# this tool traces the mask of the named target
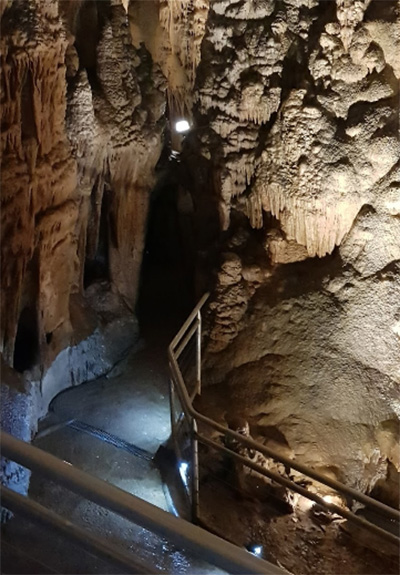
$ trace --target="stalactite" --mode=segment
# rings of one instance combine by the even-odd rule
[[[70,294],[81,290],[86,249],[94,257],[99,233],[101,202],[105,181],[115,196],[122,195],[113,216],[122,238],[113,255],[112,278],[115,290],[120,292],[133,309],[140,263],[139,251],[134,262],[128,265],[131,248],[141,244],[135,234],[144,234],[143,222],[135,220],[136,233],[126,233],[126,228],[135,219],[136,193],[143,205],[136,218],[146,218],[147,193],[153,182],[153,170],[161,151],[162,114],[165,108],[165,87],[161,72],[155,65],[148,68],[148,55],[142,47],[136,52],[131,44],[126,11],[119,0],[110,3],[110,18],[106,20],[97,41],[97,90],[93,92],[84,66],[79,65],[80,54],[75,50],[75,62],[71,67],[71,43],[66,26],[68,14],[58,14],[58,1],[24,0],[17,5],[11,3],[3,15],[1,44],[2,122],[1,146],[2,150],[2,283],[5,293],[2,303],[2,344],[8,361],[12,364],[13,348],[25,270],[34,250],[38,252],[40,293],[37,303],[41,342],[45,333],[55,333],[52,350],[44,344],[40,359],[45,363],[55,358],[46,355],[59,351],[70,331],[69,312]],[[32,25],[32,30],[17,26],[16,13]],[[83,218],[91,218],[90,230]],[[66,72],[70,83],[67,91]],[[118,273],[125,266],[125,274]]]
[[[263,219],[262,204],[260,196],[257,194],[252,194],[247,198],[246,203],[247,211],[247,215],[250,221],[251,226],[255,229],[259,229],[263,227]]]
[[[337,0],[337,17],[340,24],[340,35],[346,52],[348,51],[352,40],[355,29],[359,23],[363,21],[364,14],[372,0]]]
[[[217,94],[199,93],[198,100],[202,112],[206,114],[209,110],[216,109],[221,111],[228,117],[243,123],[253,123],[257,126],[268,122],[271,116],[279,108],[281,89],[279,88],[270,89],[264,96],[263,91],[259,92],[260,87],[256,87],[253,91],[245,89],[237,100],[228,99],[220,99]],[[221,128],[226,130],[227,128]]]
[[[299,244],[305,246],[310,257],[317,255],[321,257],[332,252],[335,246],[340,244],[344,237],[349,231],[363,203],[361,198],[347,198],[337,202],[333,205],[330,200],[322,197],[317,197],[306,199],[288,195],[288,191],[275,183],[258,189],[259,199],[252,199],[252,204],[257,206],[261,203],[265,211],[269,212],[278,219],[289,240],[294,240]],[[258,227],[259,219],[253,217],[251,209],[249,213],[251,223],[253,227]]]
[[[201,45],[205,30],[205,25],[209,8],[209,0],[162,0],[159,9],[160,24],[163,31],[164,42],[162,43],[161,52],[157,58],[168,81],[168,96],[170,109],[174,116],[191,116],[193,101],[193,91],[197,68],[201,58]]]

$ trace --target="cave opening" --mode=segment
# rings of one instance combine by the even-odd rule
[[[195,257],[193,223],[194,209],[193,202],[189,192],[182,186],[178,157],[170,157],[165,163],[151,196],[147,224],[147,231],[141,273],[137,312],[140,324],[146,331],[146,326],[154,328],[155,324],[168,326],[176,330],[194,306],[194,263]]]
[[[39,353],[38,330],[37,314],[35,308],[27,306],[21,312],[18,324],[14,350],[13,364],[15,370],[21,373],[33,367],[37,361]]]

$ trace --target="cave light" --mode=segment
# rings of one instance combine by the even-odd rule
[[[332,494],[334,495],[325,495],[322,497],[324,501],[328,504],[333,504],[340,507],[344,507],[344,505],[341,496],[336,494]]]
[[[260,557],[262,554],[263,549],[261,545],[251,545],[247,548],[249,552],[258,557]]]
[[[344,508],[346,507],[343,500],[341,496],[336,494],[332,494],[334,495],[325,495],[321,498],[329,505],[332,504],[338,507]],[[345,520],[341,515],[336,513],[334,510],[330,509],[329,508],[329,512],[335,521],[339,520],[341,521],[345,521]]]
[[[183,482],[186,487],[188,487],[188,463],[183,461],[179,463],[179,472]]]
[[[185,133],[189,131],[190,129],[190,125],[188,121],[184,119],[180,119],[182,120],[178,120],[175,124],[175,129],[177,133]]]

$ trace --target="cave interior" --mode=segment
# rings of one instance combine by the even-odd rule
[[[95,425],[100,428],[102,416],[118,436],[110,420],[147,412],[159,444],[169,444],[159,423],[168,411],[167,347],[203,294],[210,294],[202,310],[201,393],[195,400],[196,409],[226,427],[398,511],[400,504],[400,174],[399,101],[400,5],[395,0],[0,0],[1,50],[1,413],[3,430],[45,449],[46,425],[57,427],[66,408],[69,418],[90,424],[92,399],[98,411]],[[279,486],[203,445],[200,450],[201,525],[248,549],[262,549],[263,557],[295,573],[398,573],[398,550],[348,527],[334,515],[309,507]],[[271,472],[306,485],[288,466],[210,432],[208,436]],[[45,487],[2,458],[2,485],[40,496]],[[380,524],[344,497],[331,501]],[[9,557],[15,573],[40,568]],[[334,496],[311,480],[306,488],[323,498]],[[186,367],[196,359],[192,348],[181,358]],[[135,432],[143,439],[147,423]],[[141,403],[148,389],[149,404]]]

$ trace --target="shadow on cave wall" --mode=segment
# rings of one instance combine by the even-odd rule
[[[27,264],[23,281],[20,308],[13,354],[13,366],[16,371],[20,373],[31,369],[40,361],[41,349],[41,344],[39,334],[39,323],[38,318],[37,303],[39,296],[39,263],[37,250],[35,251],[31,259]],[[46,334],[46,344],[51,338],[51,334]]]

